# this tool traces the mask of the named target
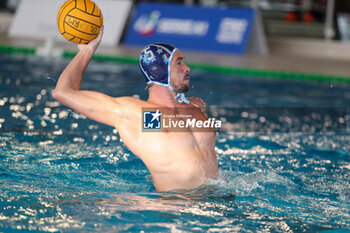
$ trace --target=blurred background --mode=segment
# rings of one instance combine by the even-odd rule
[[[264,54],[246,54],[242,56],[222,54],[206,53],[204,59],[201,53],[190,51],[188,58],[193,62],[208,63],[214,62],[223,65],[249,67],[258,69],[298,71],[311,73],[315,72],[336,75],[347,76],[350,71],[347,64],[350,59],[350,0],[344,0],[224,0],[132,0],[133,10],[139,3],[167,3],[193,6],[210,7],[251,7],[259,10],[268,52]],[[0,0],[0,45],[19,45],[33,47],[39,46],[37,42],[30,44],[28,40],[24,41],[17,40],[8,36],[8,32],[20,0]],[[126,28],[119,43],[100,52],[118,55],[131,55],[137,57],[140,48],[136,47],[124,46]],[[67,45],[63,45],[70,50],[74,49],[73,45]],[[131,16],[129,16],[126,27],[130,24]]]
[[[279,36],[309,38],[316,38],[323,39],[328,37],[337,40],[348,42],[350,39],[350,1],[346,0],[255,0],[251,1],[247,0],[134,0],[135,5],[141,2],[176,3],[189,5],[210,6],[229,6],[233,7],[257,5],[260,10],[261,10],[265,29],[267,35],[275,36]],[[21,0],[0,0],[0,12],[3,18],[14,13]],[[333,31],[330,35],[325,33],[325,28],[327,21],[327,6],[329,10],[334,12],[332,21],[334,21],[332,28]],[[6,28],[2,21],[2,34]]]

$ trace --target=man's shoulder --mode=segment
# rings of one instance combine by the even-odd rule
[[[116,102],[117,102],[121,105],[122,105],[131,106],[129,105],[136,106],[141,106],[145,105],[146,102],[140,99],[136,96],[130,97],[132,96],[125,96],[123,97],[116,97],[114,98]]]
[[[124,116],[128,116],[129,118],[133,115],[134,116],[139,115],[139,114],[144,106],[145,108],[147,104],[148,103],[144,101],[138,98],[138,97],[125,96],[123,97],[115,97],[114,100],[118,107],[117,108],[117,112],[121,113]]]
[[[206,104],[204,100],[198,97],[189,97],[188,100],[193,104],[196,106],[197,106],[202,109],[206,109]]]

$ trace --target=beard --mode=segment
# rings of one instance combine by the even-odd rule
[[[177,85],[171,84],[173,85],[171,85],[176,92],[181,93],[185,93],[189,91],[190,87],[189,88],[190,83],[189,79],[189,75],[188,73],[185,77],[185,78],[182,83],[181,83]],[[184,82],[187,80],[188,80],[188,82]]]
[[[180,93],[184,93],[188,92],[190,88],[189,89],[189,84],[181,83],[181,84],[173,88],[176,92]]]

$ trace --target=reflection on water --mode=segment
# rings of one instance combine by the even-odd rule
[[[219,132],[216,147],[220,172],[219,179],[210,181],[209,185],[194,190],[166,192],[155,192],[148,169],[122,143],[117,131],[110,127],[96,123],[62,106],[52,99],[50,92],[54,86],[54,81],[67,61],[38,62],[35,58],[0,57],[0,232],[24,231],[53,232],[199,232],[207,231],[222,232],[314,232],[350,229],[350,143],[349,131],[335,131],[322,133],[304,132],[273,133],[252,131],[244,132]],[[193,72],[192,84],[196,87],[190,93],[204,97],[208,104],[233,108],[244,106],[292,107],[296,105],[303,107],[309,106],[324,107],[335,106],[343,108],[350,102],[350,87],[344,84],[334,85],[285,81],[264,80],[197,72]],[[111,95],[130,95],[139,94],[144,100],[146,93],[143,85],[130,78],[139,75],[137,67],[119,64],[96,64],[90,66],[83,84],[86,89],[102,90]],[[264,119],[246,112],[247,117],[262,123]],[[291,125],[298,127],[294,117]]]
[[[140,160],[130,155],[125,147],[114,142],[109,145],[77,142],[42,145],[38,142],[30,142],[28,138],[17,137],[17,133],[2,135],[1,164],[0,224],[2,228],[17,228],[49,231],[70,230],[74,232],[80,229],[92,231],[110,231],[114,229],[124,232],[147,230],[159,232],[175,230],[186,231],[199,231],[211,229],[231,231],[269,230],[279,232],[282,228],[293,232],[348,228],[350,216],[349,179],[350,161],[347,153],[349,136],[333,137],[339,149],[317,149],[316,144],[321,145],[329,141],[328,136],[320,136],[307,146],[300,143],[308,137],[303,135],[289,136],[279,134],[258,136],[220,135],[220,142],[216,148],[220,165],[220,175],[218,180],[212,180],[211,185],[184,192],[178,191],[161,193],[155,192],[152,182],[148,179],[149,173]]]

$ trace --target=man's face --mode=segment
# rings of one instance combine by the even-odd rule
[[[171,60],[171,66],[170,70],[171,72],[170,76],[171,86],[176,92],[185,93],[189,91],[189,87],[190,83],[189,76],[190,69],[184,62],[184,57],[180,51],[176,50]]]

